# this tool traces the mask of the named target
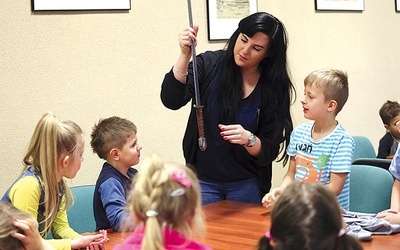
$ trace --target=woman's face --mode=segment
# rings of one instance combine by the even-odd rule
[[[266,56],[268,51],[269,37],[265,34],[261,32],[256,32],[253,37],[249,37],[241,32],[236,41],[234,48],[234,59],[236,64],[243,69],[248,69],[256,67],[257,69],[261,60]]]

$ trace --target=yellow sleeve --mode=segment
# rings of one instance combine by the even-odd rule
[[[68,219],[67,219],[65,195],[64,195],[61,202],[60,209],[59,209],[55,218],[52,225],[52,230],[53,236],[54,238],[69,239],[76,239],[82,237],[82,236],[74,231],[69,225]]]
[[[45,241],[56,250],[71,250],[71,240],[69,239],[50,239]]]
[[[40,196],[40,192],[39,183],[37,179],[33,176],[27,176],[22,178],[16,182],[14,184],[10,190],[9,195],[11,202],[16,208],[29,214],[37,220],[38,216],[38,211]]]
[[[11,188],[9,194],[10,199],[12,204],[18,209],[27,213],[31,215],[37,219],[38,215],[37,211],[38,211],[40,196],[40,189],[38,180],[33,176],[26,176],[17,181]],[[75,239],[81,237],[81,236],[70,228],[68,222],[65,207],[65,197],[63,197],[62,203],[55,219],[52,225],[54,232],[58,232],[58,237],[62,238],[64,239],[56,239],[46,240],[47,244],[48,243],[57,250],[71,250],[71,239]]]

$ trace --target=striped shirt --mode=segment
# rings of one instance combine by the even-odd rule
[[[300,125],[293,130],[287,151],[288,155],[296,157],[296,170],[295,179],[300,181],[309,182],[318,182],[324,184],[328,184],[330,181],[330,173],[348,173],[344,186],[341,193],[337,197],[340,206],[344,209],[349,210],[350,171],[355,144],[353,139],[350,134],[346,131],[342,125],[338,124],[334,130],[328,135],[320,140],[316,141],[311,138],[311,131],[315,121],[311,121]]]
[[[391,162],[391,164],[389,170],[394,177],[398,180],[400,180],[400,146],[398,146],[397,150]]]

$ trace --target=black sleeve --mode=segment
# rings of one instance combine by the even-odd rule
[[[386,133],[380,140],[379,143],[377,159],[378,158],[386,159],[387,156],[389,156],[391,147],[393,143],[393,139],[390,133]]]

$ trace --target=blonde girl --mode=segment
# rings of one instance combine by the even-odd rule
[[[144,249],[149,250],[172,249],[211,249],[200,243],[192,240],[196,236],[202,237],[204,232],[204,219],[201,207],[201,198],[198,179],[192,170],[185,166],[177,164],[163,162],[156,154],[150,158],[145,159],[141,167],[141,171],[135,176],[128,199],[128,206],[138,225],[133,234],[128,237],[124,243],[116,246],[114,250],[131,249]]]
[[[73,199],[69,187],[65,182],[64,177],[69,179],[74,178],[79,169],[83,160],[82,156],[85,142],[83,137],[81,128],[75,123],[71,121],[62,121],[57,118],[51,113],[45,113],[37,124],[32,137],[26,154],[23,160],[24,164],[23,172],[6,192],[2,199],[11,203],[17,208],[31,215],[36,218],[39,224],[39,231],[43,238],[51,231],[53,236],[56,240],[49,240],[49,244],[58,249],[84,248],[93,249],[103,249],[102,245],[107,239],[106,232],[100,232],[99,234],[88,236],[82,236],[77,233],[69,226],[67,217],[66,208],[71,206]]]

